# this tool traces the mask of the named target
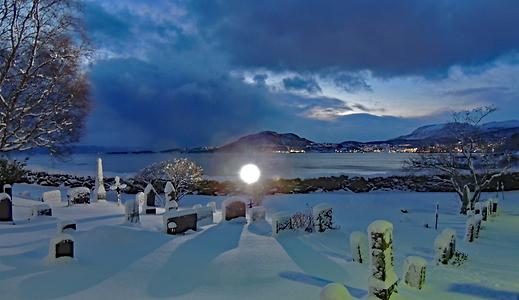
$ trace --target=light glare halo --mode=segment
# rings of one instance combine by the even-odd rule
[[[247,164],[241,167],[239,174],[241,179],[241,180],[248,184],[252,184],[258,181],[259,177],[260,177],[261,173],[258,167],[254,164]]]

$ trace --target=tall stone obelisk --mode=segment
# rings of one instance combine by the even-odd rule
[[[105,201],[106,199],[106,191],[104,186],[103,171],[102,160],[101,158],[97,158],[97,173],[95,185],[95,196],[96,200],[100,201]]]

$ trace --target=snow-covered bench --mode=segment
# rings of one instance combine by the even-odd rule
[[[163,222],[165,231],[169,234],[178,234],[183,233],[191,229],[191,230],[196,231],[197,229],[197,214],[195,210],[191,209],[187,209],[183,210],[172,210],[166,211],[163,215]]]
[[[90,191],[91,190],[86,187],[75,187],[77,188],[72,188],[68,190],[67,195],[69,203],[73,204],[86,203],[90,203]]]

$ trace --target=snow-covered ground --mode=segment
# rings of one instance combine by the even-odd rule
[[[395,270],[401,279],[405,257],[412,255],[421,256],[428,261],[425,289],[420,291],[409,288],[400,281],[397,294],[391,299],[519,299],[519,192],[506,192],[504,200],[500,200],[501,214],[485,223],[476,243],[469,244],[463,241],[466,218],[457,214],[458,203],[454,193],[438,193],[377,192],[360,194],[344,193],[318,193],[302,195],[279,195],[267,197],[264,203],[268,216],[277,211],[300,211],[323,202],[333,205],[335,222],[341,228],[331,232],[306,234],[302,233],[286,234],[273,239],[269,224],[246,224],[222,222],[179,236],[168,235],[162,232],[162,216],[142,216],[140,227],[124,226],[124,208],[112,202],[66,207],[62,204],[53,205],[53,216],[28,219],[34,200],[50,188],[15,184],[14,212],[16,225],[0,224],[0,299],[240,299],[318,299],[321,288],[332,281],[345,284],[353,296],[363,299],[367,294],[369,264],[356,264],[351,259],[349,236],[352,231],[365,231],[372,220],[383,219],[393,222],[394,229]],[[61,219],[75,219],[78,223],[78,230],[72,234],[76,242],[76,260],[54,264],[45,263],[50,240],[56,231],[56,223]],[[445,228],[454,228],[457,233],[457,249],[468,254],[468,260],[460,267],[435,265],[433,246],[435,237]],[[188,207],[216,200],[219,208],[224,197],[187,196],[180,204]],[[439,230],[427,228],[423,224],[433,225],[436,201],[440,203]],[[408,209],[408,214],[401,213],[400,209]]]

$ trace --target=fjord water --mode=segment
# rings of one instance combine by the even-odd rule
[[[259,153],[248,154],[230,153],[149,153],[145,154],[74,154],[60,161],[47,155],[33,155],[29,158],[28,165],[29,169],[45,171],[49,173],[64,173],[85,176],[94,176],[96,167],[96,157],[102,157],[106,176],[116,176],[129,177],[148,165],[163,160],[185,157],[194,161],[203,167],[204,173],[208,178],[220,180],[237,180],[240,167],[247,163],[254,163],[258,165],[264,178],[309,178],[323,176],[337,176],[343,174],[347,175],[382,176],[401,172],[402,163],[413,155],[401,153],[301,153],[297,154]]]

